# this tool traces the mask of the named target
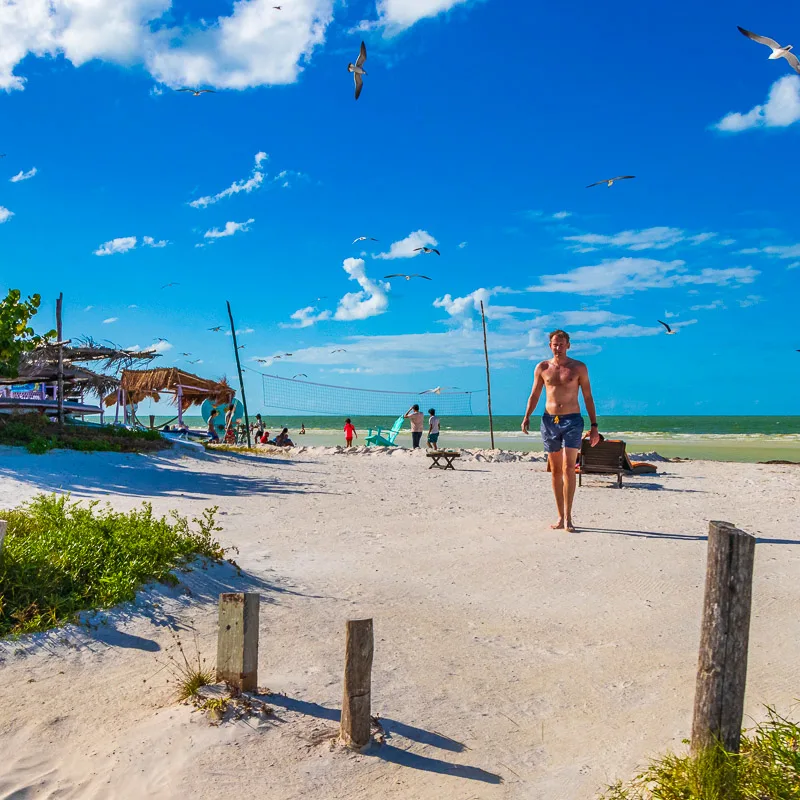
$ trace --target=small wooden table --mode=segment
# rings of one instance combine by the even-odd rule
[[[433,459],[429,469],[433,469],[435,467],[446,470],[449,469],[454,470],[453,461],[461,455],[459,451],[436,451],[427,452],[427,457]],[[444,464],[439,462],[444,459]]]

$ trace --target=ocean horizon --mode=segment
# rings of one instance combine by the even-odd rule
[[[606,438],[625,439],[631,453],[656,452],[663,456],[726,461],[800,460],[800,415],[610,415],[598,417],[599,429]],[[267,429],[272,433],[286,426],[295,442],[310,445],[328,445],[343,444],[343,416],[261,413]],[[487,448],[491,446],[489,419],[487,415],[442,417],[440,442],[447,447]],[[495,447],[509,450],[542,451],[539,430],[540,415],[532,415],[530,435],[524,435],[520,429],[521,415],[498,415],[493,417]],[[371,428],[390,428],[395,418],[386,416],[351,416],[361,441]],[[184,419],[191,429],[204,430],[206,426],[201,416],[186,414]],[[410,445],[410,432],[407,424],[398,436],[398,445]],[[160,427],[175,416],[154,415],[153,424]],[[142,424],[149,425],[149,415],[139,414]],[[302,438],[298,432],[302,424],[307,432]],[[255,419],[256,412],[250,415],[251,421]]]

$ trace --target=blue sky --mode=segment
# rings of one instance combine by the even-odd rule
[[[156,363],[179,365],[210,377],[236,377],[230,337],[206,329],[227,323],[225,299],[233,302],[245,366],[289,377],[300,372],[321,383],[417,391],[441,384],[479,390],[485,384],[478,301],[487,307],[496,412],[522,413],[536,360],[548,355],[546,331],[561,326],[573,333],[573,355],[588,362],[600,413],[800,414],[800,336],[796,326],[800,255],[800,206],[793,178],[800,128],[800,78],[785,60],[769,61],[769,49],[740,36],[737,25],[800,47],[800,11],[785,3],[670,4],[655,11],[635,2],[544,4],[508,0],[383,0],[342,4],[319,0],[243,0],[239,2],[144,0],[27,0],[16,5],[0,0],[0,149],[0,277],[0,287],[43,294],[40,328],[50,327],[56,294],[65,292],[65,331],[144,349],[163,336],[170,346]],[[369,54],[363,93],[356,103],[348,67],[364,38]],[[247,373],[250,408],[262,407],[259,375]],[[620,174],[635,174],[636,180],[586,189],[586,183]],[[428,274],[432,281],[382,281],[392,272]],[[197,97],[173,89],[197,84],[217,91]],[[407,256],[422,244],[438,247],[442,254]],[[659,317],[680,328],[677,336],[664,336]],[[257,362],[288,350],[292,359]],[[350,244],[359,235],[380,240]]]

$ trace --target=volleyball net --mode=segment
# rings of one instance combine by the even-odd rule
[[[349,416],[399,416],[416,403],[423,412],[432,407],[436,409],[437,414],[453,416],[472,415],[472,392],[450,390],[438,388],[417,393],[363,389],[328,385],[262,374],[264,406],[285,411],[300,411],[319,415],[332,414]]]

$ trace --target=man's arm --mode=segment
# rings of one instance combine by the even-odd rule
[[[590,431],[590,444],[593,448],[600,440],[600,438],[597,421],[596,409],[591,388],[588,372],[586,365],[582,365],[579,375],[579,384],[581,388],[587,413],[589,417],[591,426]]]
[[[541,364],[535,368],[534,381],[531,393],[528,400],[525,415],[522,422],[521,429],[526,435],[529,431],[530,417],[540,398],[544,383],[542,375]]]

